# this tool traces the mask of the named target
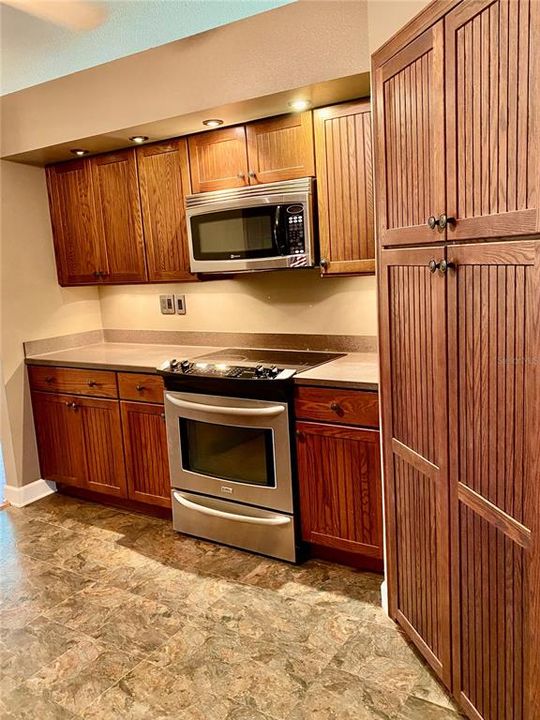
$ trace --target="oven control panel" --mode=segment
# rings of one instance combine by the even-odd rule
[[[160,368],[160,370],[187,376],[208,377],[220,377],[233,379],[252,380],[270,380],[277,379],[281,380],[290,378],[295,374],[295,370],[273,366],[267,366],[260,364],[252,366],[238,365],[231,365],[224,363],[212,363],[173,359],[163,364]]]

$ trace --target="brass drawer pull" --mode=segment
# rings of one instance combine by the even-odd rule
[[[147,389],[146,388],[144,385],[137,384],[136,386],[136,390],[140,392],[142,392]]]
[[[46,383],[50,384],[54,382],[55,380],[56,379],[52,376],[47,376],[44,378]]]
[[[87,383],[88,387],[93,388],[98,386],[98,384],[97,382],[93,380],[89,380]]]

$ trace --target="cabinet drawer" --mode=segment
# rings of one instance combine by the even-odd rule
[[[33,390],[68,393],[98,397],[114,398],[118,397],[116,378],[116,373],[111,371],[45,366],[28,366],[30,385]]]
[[[126,373],[118,373],[118,380],[120,398],[128,400],[153,402],[154,403],[164,403],[164,389],[162,376],[150,374]]]
[[[296,417],[300,419],[322,421],[337,423],[343,423],[377,428],[379,424],[379,416],[378,393],[374,392],[308,387],[296,387],[295,405]]]

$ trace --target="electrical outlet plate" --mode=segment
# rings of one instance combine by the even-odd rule
[[[159,295],[160,302],[160,306],[161,314],[175,314],[175,298],[173,294],[169,295]]]
[[[186,313],[186,308],[185,295],[181,294],[183,295],[175,295],[175,303],[176,313],[180,315],[185,315]]]

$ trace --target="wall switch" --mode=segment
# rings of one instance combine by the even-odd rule
[[[176,313],[180,315],[185,315],[186,313],[186,308],[185,295],[175,295],[175,303]]]
[[[174,295],[159,295],[160,303],[160,309],[162,314],[175,314],[175,304]]]

